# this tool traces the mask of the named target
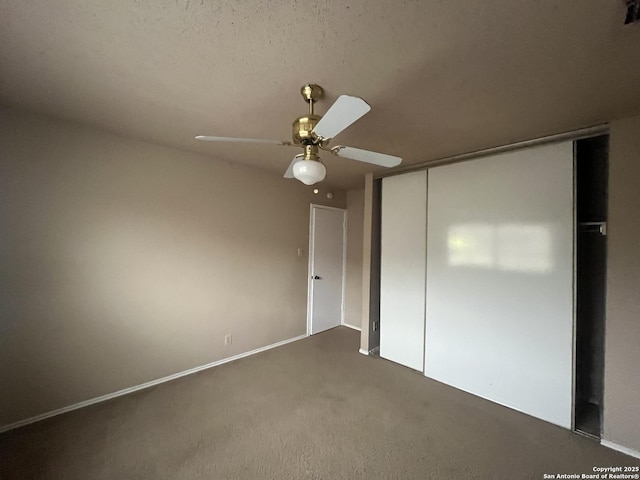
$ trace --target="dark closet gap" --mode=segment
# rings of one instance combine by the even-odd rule
[[[574,426],[576,431],[600,439],[603,402],[604,346],[607,218],[608,152],[608,135],[576,140],[575,149],[577,238],[576,243],[576,358]]]

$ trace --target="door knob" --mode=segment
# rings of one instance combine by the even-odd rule
[[[312,277],[314,280],[318,280],[322,278],[321,277],[317,275],[315,275]]]

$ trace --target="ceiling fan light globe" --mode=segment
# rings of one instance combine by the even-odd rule
[[[323,180],[326,175],[326,169],[324,165],[318,161],[314,160],[302,160],[295,163],[293,167],[293,176],[306,185],[312,185]]]

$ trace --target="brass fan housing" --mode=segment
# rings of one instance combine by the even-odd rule
[[[314,114],[304,116],[300,117],[294,121],[292,126],[293,136],[293,142],[298,145],[308,145],[317,143],[317,137],[311,133],[322,117]]]

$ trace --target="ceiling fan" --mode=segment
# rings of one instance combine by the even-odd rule
[[[302,96],[309,105],[309,114],[298,118],[293,123],[293,142],[247,138],[224,137],[210,136],[195,136],[197,140],[220,142],[256,143],[303,147],[304,153],[295,156],[285,173],[283,178],[295,178],[307,185],[312,185],[324,179],[326,175],[326,168],[321,162],[318,151],[323,150],[337,156],[385,167],[393,167],[398,165],[403,161],[400,157],[339,145],[332,147],[328,147],[329,141],[372,109],[363,99],[356,96],[340,95],[323,117],[314,113],[314,105],[323,95],[324,91],[320,86],[313,84],[306,84],[301,89]]]

